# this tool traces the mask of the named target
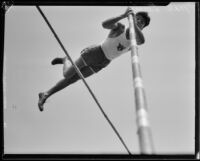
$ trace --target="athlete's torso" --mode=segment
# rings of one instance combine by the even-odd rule
[[[128,51],[130,47],[130,40],[127,39],[126,34],[126,30],[124,26],[120,28],[116,31],[112,30],[109,35],[106,39],[101,45],[103,51],[106,57],[110,60],[112,60],[117,57],[123,54],[124,53],[128,52]]]

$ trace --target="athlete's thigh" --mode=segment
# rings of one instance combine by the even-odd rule
[[[83,75],[84,78],[86,78],[92,75],[93,74],[95,73],[87,66],[84,67],[80,69],[82,70],[80,70],[82,75]],[[68,80],[70,84],[71,84],[79,80],[80,79],[81,79],[78,73],[76,73],[70,78],[68,79],[70,80]]]
[[[76,70],[74,66],[72,65],[70,65],[70,66],[64,69],[63,72],[64,77],[68,78],[74,76],[72,75],[76,74]],[[81,56],[73,63],[75,63],[79,70],[80,70],[86,66]]]

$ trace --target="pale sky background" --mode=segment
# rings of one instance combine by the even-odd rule
[[[44,20],[34,6],[13,6],[6,15],[5,30],[4,67],[4,119],[5,123],[4,133],[5,153],[34,153],[91,154],[128,154],[110,126],[105,119],[81,80],[52,96],[46,103],[44,112],[40,112],[37,105],[38,101],[38,93],[48,89],[62,78],[62,66],[51,66],[50,61],[56,57],[63,57],[64,54]],[[132,7],[134,11],[148,11],[151,18],[150,26],[143,30],[146,40],[145,44],[139,47],[139,55],[149,111],[149,117],[155,148],[157,154],[177,154],[194,153],[195,111],[195,4],[178,2],[165,7]],[[137,155],[140,151],[139,147],[136,122],[130,53],[126,53],[112,62],[103,70],[87,79],[87,81],[112,122],[116,127],[132,153]],[[109,31],[102,28],[101,23],[108,18],[120,15],[126,10],[127,6],[42,6],[41,8],[47,17],[66,48],[74,60],[79,56],[81,50],[89,45],[99,44],[106,38]],[[128,25],[127,18],[121,21]]]

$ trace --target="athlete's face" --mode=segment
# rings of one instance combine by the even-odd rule
[[[136,18],[136,22],[137,26],[141,29],[143,29],[145,25],[145,20],[141,15],[137,15]]]

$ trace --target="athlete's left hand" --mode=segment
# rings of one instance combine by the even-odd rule
[[[135,15],[132,9],[130,8],[132,7],[128,7],[125,12],[124,14],[126,18],[127,16],[128,18],[129,14],[132,14],[134,16]]]

